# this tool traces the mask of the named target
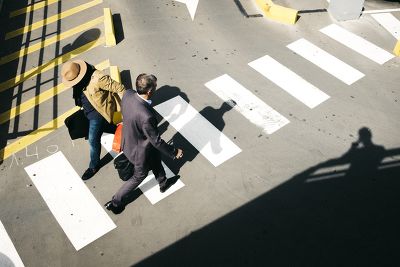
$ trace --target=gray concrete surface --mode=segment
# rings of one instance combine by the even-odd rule
[[[89,163],[88,146],[86,140],[70,141],[65,126],[4,161],[0,167],[0,218],[12,240],[25,266],[304,266],[392,266],[396,264],[399,217],[399,129],[399,58],[393,59],[383,65],[379,65],[321,34],[318,30],[334,22],[390,52],[397,40],[367,14],[355,21],[335,22],[323,9],[329,7],[326,1],[275,1],[304,11],[295,26],[282,25],[262,18],[244,18],[233,1],[200,0],[194,21],[190,17],[185,5],[174,1],[123,0],[117,1],[106,0],[103,4],[49,26],[46,33],[61,32],[101,15],[103,7],[109,7],[121,21],[122,28],[117,24],[118,46],[110,48],[98,47],[78,56],[92,64],[107,59],[124,71],[123,82],[130,87],[138,73],[155,73],[161,88],[154,99],[155,105],[177,95],[185,95],[191,105],[199,111],[209,107],[218,109],[223,102],[205,87],[205,83],[225,73],[233,77],[258,97],[289,119],[290,123],[271,135],[267,135],[234,110],[221,114],[215,113],[205,117],[241,148],[243,152],[215,168],[169,125],[163,124],[163,138],[183,147],[186,157],[180,165],[166,162],[168,166],[178,172],[186,186],[154,206],[142,194],[119,215],[109,214],[117,228],[80,250],[75,250],[23,168],[48,156],[56,149],[62,151],[79,174],[83,173]],[[345,177],[308,183],[314,172],[323,171],[319,164],[343,155],[358,138],[358,129],[369,126],[374,144],[385,146],[390,166],[372,175],[349,174]],[[248,63],[267,54],[271,56],[329,95],[330,99],[313,109],[308,108],[249,67]],[[285,46],[301,38],[305,38],[364,73],[365,77],[349,86],[292,52]],[[15,140],[74,106],[70,90],[1,126],[2,145]],[[58,67],[1,94],[1,113],[59,83]],[[20,60],[0,67],[1,81],[61,54],[79,37],[75,36]],[[101,205],[108,201],[121,184],[111,162],[85,183]],[[45,31],[39,29],[26,36],[2,42],[2,56],[29,40],[40,38]],[[33,16],[7,23],[2,35],[31,20],[43,19],[43,9]],[[49,7],[48,13],[56,14],[86,1],[73,0]],[[382,1],[365,1],[369,9],[400,8],[398,3]],[[347,164],[361,166],[358,173],[367,168],[368,156],[366,161],[354,157]],[[251,1],[243,0],[242,4],[249,14],[260,13]],[[13,11],[25,4],[8,1],[5,8]],[[339,172],[340,167],[335,165],[329,168],[332,173]],[[396,18],[400,20],[400,12],[392,12]],[[100,36],[104,29],[99,24]]]

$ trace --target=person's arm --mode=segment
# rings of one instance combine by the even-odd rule
[[[175,147],[166,143],[161,137],[158,130],[155,117],[152,117],[148,119],[143,123],[143,131],[145,135],[149,140],[152,145],[161,152],[170,157],[171,158],[181,158],[182,150],[178,149],[175,149]]]
[[[124,85],[114,80],[108,75],[102,75],[98,80],[99,87],[104,90],[110,91],[111,92],[120,94],[121,93],[125,91],[125,89]]]

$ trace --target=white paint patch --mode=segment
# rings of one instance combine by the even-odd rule
[[[335,24],[332,24],[320,30],[320,31],[335,40],[341,43],[351,49],[364,56],[381,65],[393,58],[394,58],[394,55],[386,51],[372,43],[355,34],[354,34],[339,26]]]
[[[400,21],[394,16],[390,13],[382,13],[378,14],[372,14],[371,16],[383,27],[390,33],[398,40],[400,39]]]
[[[270,135],[290,122],[287,119],[265,103],[228,75],[225,74],[206,83],[205,86],[208,88],[224,101],[228,101],[232,100],[236,102],[234,108],[252,123],[261,128],[266,133]]]
[[[160,192],[158,183],[156,179],[155,178],[154,174],[150,173],[146,178],[138,187],[153,205],[160,201],[161,200],[172,194],[183,187],[184,187],[184,183],[179,179],[166,191],[163,193]],[[175,174],[163,163],[162,163],[165,170],[167,179],[169,179],[175,176]]]
[[[177,96],[156,106],[155,107],[156,111],[162,116],[200,152],[200,153],[216,167],[241,152],[241,149],[231,141],[221,132],[190,105],[183,99],[179,96]]]
[[[364,77],[364,74],[352,67],[330,54],[316,46],[310,42],[302,38],[286,46],[293,51],[316,65],[340,80],[349,85]]]
[[[16,249],[13,244],[11,239],[8,234],[4,226],[0,220],[0,266],[5,267],[24,267],[24,265]]]
[[[310,108],[314,108],[329,98],[329,96],[320,90],[286,67],[271,57],[267,55],[263,57],[248,63],[249,66],[253,68],[257,71],[280,87],[294,97],[306,105]]]
[[[25,168],[25,170],[31,179],[56,219],[77,251],[110,231],[117,227],[107,214],[103,208],[98,202],[73,168],[61,151],[60,151]]]
[[[174,1],[180,2],[186,4],[188,10],[192,19],[193,22],[195,15],[199,1],[200,0],[176,0]]]
[[[103,134],[101,138],[101,143],[108,153],[114,158],[116,157],[118,153],[113,150],[112,151],[112,147],[114,136],[114,134],[104,133]]]
[[[397,9],[388,9],[374,10],[370,10],[364,11],[361,13],[366,14],[382,13],[396,12],[400,12],[400,8],[395,8]]]

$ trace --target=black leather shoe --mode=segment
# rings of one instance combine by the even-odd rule
[[[126,208],[123,206],[117,207],[112,204],[112,201],[109,201],[104,205],[106,209],[111,211],[115,214],[119,214]]]
[[[84,173],[82,176],[82,180],[87,180],[94,176],[98,171],[98,169],[96,168],[88,168]]]
[[[176,183],[180,176],[178,175],[175,176],[170,178],[165,181],[164,184],[160,185],[160,192],[163,193],[169,189],[172,185]]]

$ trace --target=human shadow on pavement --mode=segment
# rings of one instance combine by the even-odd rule
[[[198,155],[199,151],[196,147],[201,149],[210,144],[213,153],[217,154],[223,150],[219,142],[219,138],[214,136],[214,140],[205,139],[201,132],[197,133],[199,137],[191,142],[197,142],[195,146],[187,140],[178,132],[167,142],[173,144],[177,147],[182,148],[184,152],[184,157],[179,160],[174,160],[162,155],[162,159],[172,172],[176,174],[179,173],[180,168],[187,162],[191,162]],[[225,123],[222,116],[228,111],[237,104],[231,100],[231,101],[223,102],[219,108],[208,106],[198,112],[202,116],[218,129],[221,133],[225,126]],[[190,101],[186,94],[178,87],[166,85],[159,88],[153,99],[153,105],[156,106],[177,96],[181,97],[185,101],[189,103]],[[159,126],[160,133],[164,133],[169,127],[169,121],[173,121],[177,119],[187,111],[184,107],[181,107],[176,110],[172,111],[168,117],[168,121],[164,120]],[[178,131],[184,132],[188,130],[193,131],[192,129],[198,128],[196,124],[196,120],[191,120]],[[164,119],[160,116],[159,116],[159,122]]]
[[[398,248],[400,217],[399,189],[400,185],[400,148],[387,149],[372,142],[372,134],[366,127],[359,130],[359,140],[350,146],[349,150],[341,156],[313,166],[295,175],[282,184],[187,236],[134,266],[395,266],[398,261]]]

